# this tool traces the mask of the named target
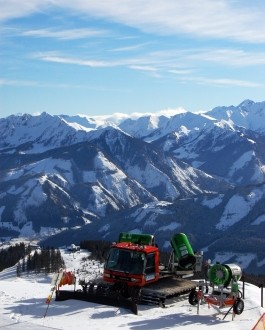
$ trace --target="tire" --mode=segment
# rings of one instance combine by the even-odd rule
[[[194,306],[198,304],[197,290],[196,292],[196,290],[192,290],[189,295],[189,296],[188,300],[190,304]]]
[[[233,306],[233,310],[234,314],[239,315],[243,312],[244,308],[244,302],[243,300],[239,298],[240,299],[237,299]]]

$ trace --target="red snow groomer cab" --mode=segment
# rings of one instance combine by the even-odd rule
[[[101,277],[92,282],[84,283],[82,292],[76,291],[72,292],[68,291],[57,291],[56,300],[77,299],[114,306],[129,308],[137,315],[137,304],[142,303],[153,304],[165,307],[165,300],[186,293],[196,289],[196,282],[182,278],[185,276],[191,276],[197,271],[201,271],[202,259],[202,254],[195,255],[186,235],[182,233],[175,234],[170,241],[172,249],[167,265],[161,265],[159,261],[159,248],[154,244],[154,235],[142,234],[120,233],[118,242],[112,244],[106,261],[104,266],[103,281]]]
[[[154,239],[153,235],[143,234],[137,234],[121,233],[119,237],[119,243],[114,243],[110,249],[109,255],[104,267],[104,273],[103,278],[105,282],[112,283],[123,283],[132,286],[142,287],[149,283],[158,281],[159,277],[159,250],[154,244]]]

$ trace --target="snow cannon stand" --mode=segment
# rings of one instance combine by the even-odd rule
[[[197,314],[199,314],[199,306],[204,303],[207,303],[209,308],[212,306],[216,306],[219,308],[224,308],[229,307],[229,309],[225,315],[223,319],[224,319],[232,309],[233,313],[233,317],[242,313],[244,309],[244,302],[242,298],[242,293],[239,289],[239,285],[238,283],[242,275],[241,269],[238,265],[234,264],[220,264],[219,263],[209,266],[206,280],[200,281],[198,282],[198,286],[190,292],[189,297],[189,303],[194,306],[197,305]]]
[[[167,268],[171,273],[181,277],[182,276],[188,277],[189,276],[193,276],[195,272],[201,271],[202,267],[203,257],[202,253],[194,253],[189,241],[187,237],[184,233],[178,233],[172,237],[170,242],[172,247],[172,251],[168,263]]]

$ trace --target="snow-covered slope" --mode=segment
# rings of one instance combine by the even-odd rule
[[[47,142],[45,146],[50,149],[39,153],[21,152],[21,146],[14,148],[14,152],[10,153],[10,149],[2,151],[0,198],[0,208],[1,224],[0,229],[19,232],[24,235],[44,234],[51,233],[50,227],[59,230],[64,230],[95,221],[100,217],[104,217],[116,211],[127,209],[147,203],[161,200],[172,201],[177,198],[228,188],[225,184],[211,176],[175,160],[170,157],[166,157],[150,144],[129,135],[111,126],[97,131],[87,137],[87,142],[81,142],[57,148]]]
[[[223,319],[229,308],[218,309],[213,307],[208,308],[207,303],[200,306],[199,314],[197,314],[197,307],[189,304],[187,295],[170,301],[165,308],[154,306],[139,305],[138,315],[134,315],[128,310],[121,308],[99,305],[92,303],[74,300],[56,301],[52,299],[45,318],[44,317],[48,306],[45,302],[50,292],[51,275],[39,275],[31,274],[16,278],[15,267],[4,270],[0,274],[0,327],[4,329],[42,330],[49,329],[59,329],[63,330],[78,329],[125,329],[143,329],[147,330],[156,329],[176,329],[180,330],[195,327],[203,330],[209,327],[222,330],[228,327],[232,330],[252,329],[260,317],[265,311],[261,306],[260,297],[260,288],[245,282],[245,297],[244,301],[245,307],[243,313],[232,320],[231,312]],[[90,269],[90,274],[95,274],[100,268],[97,262],[84,261],[89,253],[84,251],[73,254],[61,249],[61,253],[66,263],[66,271],[76,271],[78,278],[84,276],[84,269]],[[62,289],[73,290],[73,285],[67,285]],[[239,286],[242,290],[242,282]],[[76,289],[81,288],[77,285]]]
[[[15,152],[19,146],[19,151],[22,153],[40,153],[53,148],[64,146],[68,146],[86,139],[87,133],[90,129],[73,122],[67,122],[58,116],[52,116],[46,113],[42,113],[41,115],[37,116],[26,115],[18,116],[13,115],[0,120],[1,139],[0,140],[0,149],[8,153]]]
[[[44,243],[50,246],[57,246],[61,244],[67,244],[74,236],[76,245],[80,240],[93,239],[98,236],[107,241],[116,241],[119,233],[125,231],[137,233],[141,232],[154,234],[157,243],[162,251],[168,251],[173,234],[177,232],[183,232],[187,234],[194,251],[206,251],[209,258],[217,262],[221,260],[227,263],[241,262],[243,270],[250,273],[265,273],[265,257],[263,248],[265,227],[265,207],[264,203],[265,195],[265,188],[262,184],[260,187],[237,188],[220,194],[210,194],[180,199],[173,202],[154,202],[109,214],[99,220],[82,227],[63,232],[46,239]]]
[[[224,119],[237,126],[240,126],[253,131],[259,132],[265,134],[264,110],[265,112],[265,102],[254,102],[250,100],[245,100],[237,106],[221,107],[217,107],[206,113],[207,114],[219,120]]]
[[[265,102],[256,103],[246,100],[238,106],[218,107],[207,113],[195,114],[184,110],[162,114],[132,115],[117,114],[92,117],[81,115],[72,116],[43,114],[34,116],[25,114],[0,119],[0,238],[5,239],[19,235],[43,238],[55,235],[56,243],[75,234],[76,244],[84,232],[89,237],[116,239],[119,231],[144,231],[159,233],[161,244],[166,247],[171,236],[176,230],[191,233],[192,241],[199,248],[213,249],[212,254],[222,251],[226,253],[242,251],[252,255],[254,245],[259,253],[247,267],[256,272],[263,269],[265,257],[262,247],[265,243],[264,222],[259,220],[265,216],[264,201],[265,161]],[[247,234],[251,236],[246,245]],[[251,199],[252,194],[257,197]]]
[[[183,127],[178,130],[167,135],[160,139],[156,140],[153,144],[158,147],[163,149],[165,153],[171,155],[176,159],[180,159],[194,167],[212,175],[217,175],[221,177],[235,185],[259,184],[265,181],[264,136],[232,126],[227,122],[220,122],[201,130],[196,130],[190,131]]]

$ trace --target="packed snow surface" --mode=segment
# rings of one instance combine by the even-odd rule
[[[32,330],[45,329],[91,329],[96,330],[109,329],[134,330],[145,329],[149,330],[166,329],[205,329],[210,328],[236,330],[252,329],[261,315],[265,312],[265,308],[261,308],[261,293],[259,288],[251,284],[245,283],[245,309],[241,315],[236,315],[233,320],[231,312],[224,318],[228,308],[220,309],[213,307],[208,308],[208,304],[202,304],[197,315],[197,306],[190,306],[186,295],[168,302],[166,309],[155,306],[140,305],[138,315],[134,315],[131,311],[121,308],[113,307],[75,300],[59,301],[52,300],[45,319],[44,315],[48,306],[45,302],[50,292],[52,275],[25,275],[16,278],[16,266],[0,272],[0,328],[7,329],[28,329]],[[84,251],[71,253],[61,250],[68,271],[73,270],[78,274],[79,278],[83,278],[85,268],[92,270],[90,274],[95,274],[100,268],[100,264],[84,259],[89,253]],[[67,285],[62,289],[73,290],[73,285]]]

